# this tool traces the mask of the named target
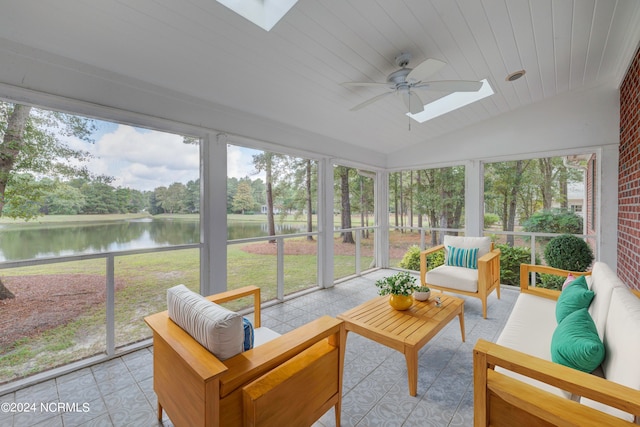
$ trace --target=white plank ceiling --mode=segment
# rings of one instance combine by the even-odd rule
[[[0,0],[0,38],[44,51],[174,91],[386,154],[466,126],[559,94],[601,84],[618,85],[631,54],[638,45],[637,29],[640,25],[640,0],[302,0],[268,33],[213,0]],[[343,88],[341,81],[385,81],[387,75],[397,69],[393,58],[403,51],[414,55],[410,67],[432,57],[448,63],[432,80],[475,79],[488,78],[496,93],[491,97],[420,125],[413,121],[410,132],[403,102],[393,95],[354,113],[348,109],[382,92],[376,88]],[[515,82],[505,82],[507,74],[525,68],[527,76]],[[443,94],[420,94],[426,102]]]

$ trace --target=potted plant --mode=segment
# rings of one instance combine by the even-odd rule
[[[420,286],[416,287],[413,295],[415,300],[421,301],[425,301],[429,299],[430,295],[430,289],[429,287],[425,285],[426,286]]]
[[[378,287],[380,295],[390,295],[389,303],[394,308],[398,310],[405,310],[411,307],[413,303],[413,299],[412,295],[415,288],[416,288],[415,284],[416,278],[407,272],[400,272],[376,281],[375,285]]]

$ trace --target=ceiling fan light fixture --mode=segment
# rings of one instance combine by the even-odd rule
[[[519,79],[525,75],[526,73],[527,72],[523,69],[509,74],[505,79],[507,81],[512,82]]]

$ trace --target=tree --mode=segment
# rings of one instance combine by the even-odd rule
[[[246,181],[242,181],[238,184],[236,193],[233,199],[232,206],[232,210],[244,214],[246,210],[251,210],[255,204],[255,202],[253,198],[251,184]]]
[[[514,231],[517,209],[518,197],[522,191],[522,187],[528,182],[524,175],[532,161],[519,160],[510,162],[493,163],[486,166],[485,192],[492,192],[497,202],[497,207],[500,213],[503,226],[503,231]],[[514,239],[514,235],[507,235],[507,244],[513,247]]]
[[[313,232],[313,217],[312,194],[312,163],[310,160],[306,160],[305,165],[305,190],[306,200],[307,222],[307,232]],[[306,240],[313,241],[313,236],[308,235]]]
[[[90,157],[87,151],[72,149],[60,138],[72,136],[87,142],[92,142],[90,137],[95,127],[91,120],[67,114],[36,109],[25,105],[0,102],[0,217],[2,214],[6,203],[11,201],[10,196],[17,194],[28,194],[20,189],[21,182],[13,179],[18,173],[31,173],[52,176],[64,176],[68,177],[87,176],[88,172],[82,163]],[[31,219],[39,214],[30,209],[21,209],[19,201],[14,198],[12,203],[14,215],[27,219]],[[12,296],[11,292],[0,282],[0,300]],[[29,200],[25,198],[21,200],[28,204],[38,203],[42,200]],[[6,192],[8,184],[12,184],[14,191],[11,195]]]
[[[411,200],[411,210],[418,213],[419,226],[422,226],[422,214],[426,215],[432,228],[460,228],[464,204],[464,196],[465,174],[464,167],[455,167],[441,168],[418,171],[416,180],[411,185],[408,193],[412,193]],[[442,236],[435,232],[431,232],[431,244],[436,245],[441,242]]]
[[[67,137],[74,137],[92,144],[91,134],[96,129],[93,120],[63,113],[36,109],[25,105],[0,102],[0,215],[2,215],[4,207],[11,198],[6,193],[7,187],[18,173],[29,173],[53,177],[88,177],[89,173],[84,164],[90,157],[89,152],[71,148],[63,139]],[[29,210],[18,209],[18,203],[14,201],[14,211],[20,217],[27,219],[33,218]],[[14,194],[21,194],[20,182],[13,182]],[[40,203],[42,200],[24,200],[25,203]]]
[[[187,191],[186,186],[176,181],[167,188],[163,187],[156,188],[156,197],[160,205],[165,212],[173,214],[174,213],[180,213],[184,212],[184,202]]]
[[[80,213],[84,207],[85,203],[85,198],[78,188],[72,186],[67,183],[58,182],[46,198],[46,202],[47,214],[54,215],[74,215]]]
[[[186,185],[186,199],[184,203],[186,210],[190,213],[200,213],[200,178],[188,181]]]
[[[316,163],[308,159],[286,156],[282,156],[281,160],[283,173],[281,175],[276,193],[282,199],[283,205],[287,212],[293,211],[296,219],[303,215],[306,217],[306,232],[313,232],[313,222],[314,202],[316,191],[316,182],[317,170]],[[313,241],[313,236],[308,235],[307,240]]]
[[[254,168],[255,166],[257,172],[265,171],[266,198],[267,212],[268,236],[276,236],[275,228],[274,211],[273,185],[276,178],[277,174],[274,174],[274,160],[277,160],[277,156],[273,153],[265,152],[261,154],[253,156]],[[275,243],[275,240],[270,240],[269,243]]]
[[[85,182],[80,189],[85,198],[85,206],[82,213],[89,214],[104,214],[113,213],[114,206],[117,206],[117,200],[115,190],[110,184],[110,180],[102,178]]]
[[[349,179],[349,168],[344,166],[338,166],[338,173],[340,178],[341,208],[341,228],[344,230],[351,228],[351,207],[350,202]],[[342,233],[343,243],[355,243],[352,232],[348,231],[343,231]]]

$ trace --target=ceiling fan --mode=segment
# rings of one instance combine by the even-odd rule
[[[434,59],[428,59],[412,69],[407,67],[411,59],[411,54],[403,53],[395,58],[395,64],[401,68],[388,75],[386,82],[346,82],[341,84],[345,86],[387,87],[390,91],[381,94],[367,100],[353,107],[351,111],[359,110],[389,95],[396,93],[401,96],[408,111],[413,115],[424,111],[424,104],[416,92],[417,89],[430,91],[449,92],[477,92],[481,88],[483,83],[479,81],[459,80],[435,81],[428,81],[427,79],[444,67],[447,63]]]

